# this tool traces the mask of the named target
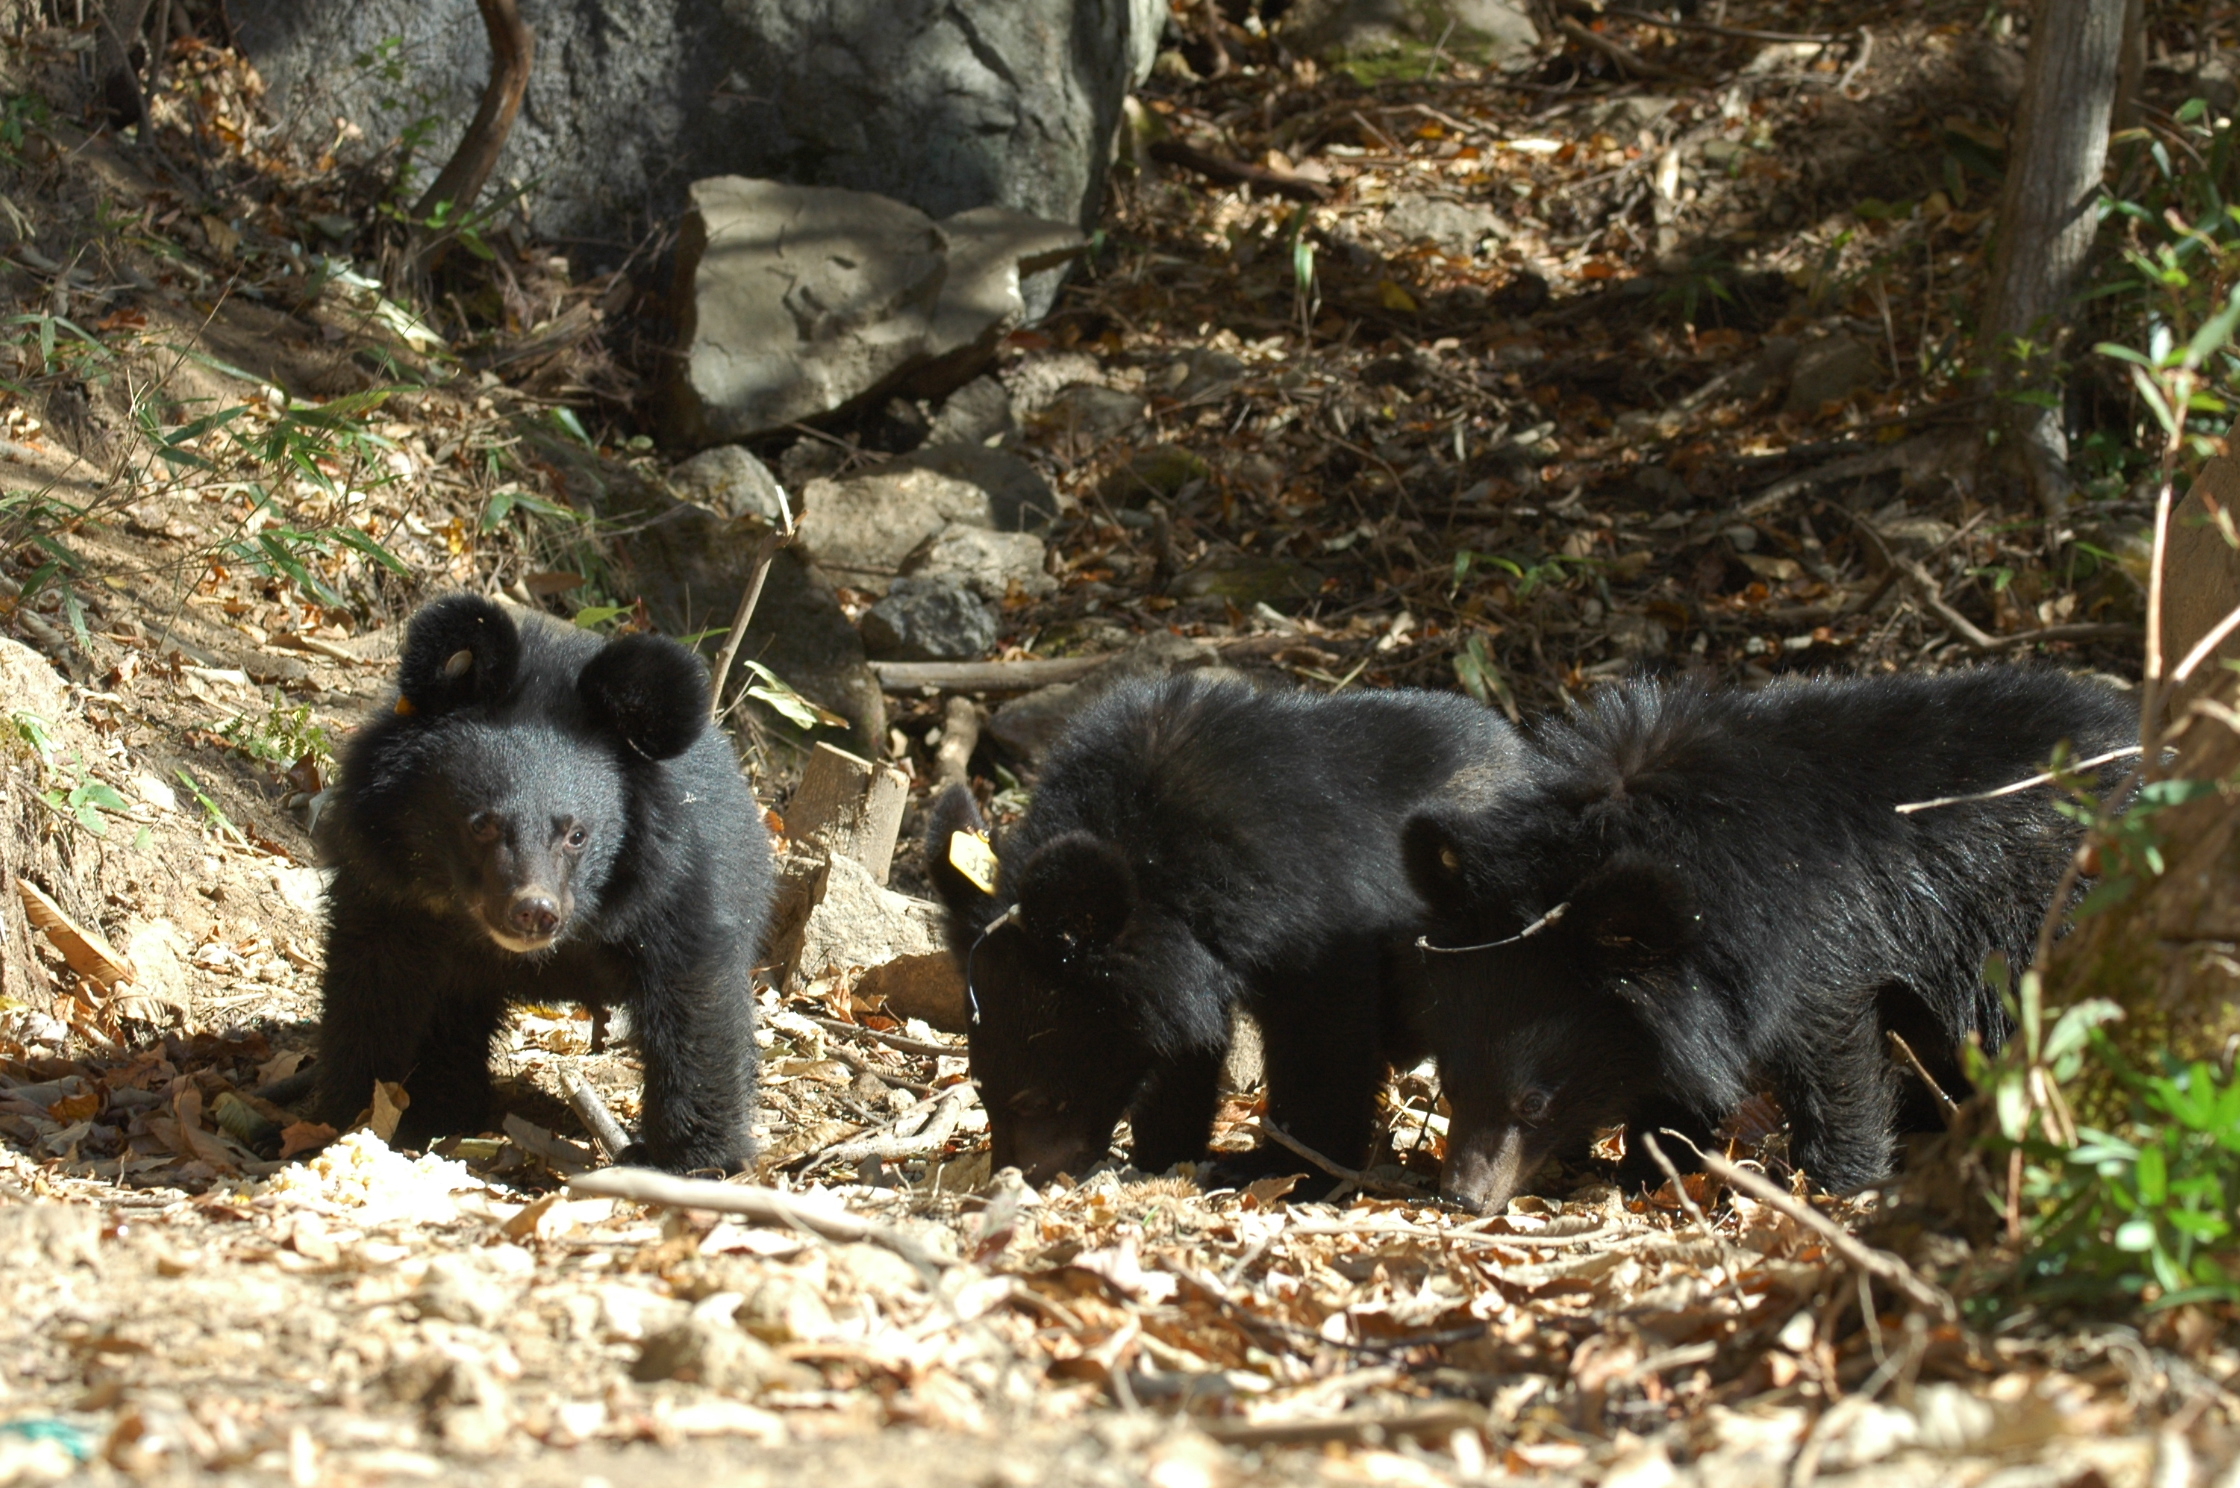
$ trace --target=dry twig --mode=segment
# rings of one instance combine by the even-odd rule
[[[1913,1304],[1934,1313],[1946,1322],[1957,1322],[1959,1314],[1951,1295],[1923,1278],[1901,1257],[1868,1245],[1811,1206],[1794,1198],[1766,1177],[1701,1148],[1680,1133],[1670,1133],[1693,1148],[1707,1171],[1724,1183],[1773,1208],[1821,1236],[1836,1251],[1857,1268],[1890,1284]]]
[[[840,1208],[760,1186],[680,1177],[650,1169],[613,1167],[574,1175],[568,1181],[572,1196],[613,1198],[651,1205],[696,1209],[736,1216],[759,1224],[789,1228],[830,1241],[874,1243],[892,1251],[927,1273],[951,1263],[898,1232]]]

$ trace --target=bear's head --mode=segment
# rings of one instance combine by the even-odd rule
[[[634,795],[659,788],[662,765],[690,748],[709,726],[707,673],[697,657],[674,642],[650,635],[623,636],[585,655],[585,637],[539,619],[526,633],[503,609],[477,596],[455,596],[426,607],[410,624],[400,669],[400,744],[393,762],[413,885],[438,913],[467,915],[498,947],[525,956],[552,950],[596,912],[631,838]]]
[[[1467,812],[1446,808],[1418,815],[1403,831],[1403,853],[1411,882],[1429,907],[1429,927],[1413,962],[1423,1026],[1433,1045],[1451,1118],[1441,1190],[1467,1207],[1498,1213],[1552,1156],[1585,1151],[1599,1130],[1624,1123],[1642,1093],[1656,1088],[1661,1067],[1657,1001],[1673,1001],[1672,981],[1699,932],[1690,886],[1670,864],[1632,854],[1600,852],[1572,820],[1536,818],[1531,811]]]
[[[971,1064],[989,1120],[994,1164],[1017,1167],[1037,1185],[1063,1172],[1081,1174],[1105,1155],[1116,1124],[1148,1081],[1180,1059],[1226,1046],[1226,1013],[1212,1003],[1175,992],[1212,983],[1226,974],[1185,926],[1140,892],[1134,870],[1115,845],[1086,832],[1068,832],[997,866],[995,882],[975,880],[958,865],[953,839],[987,832],[967,788],[952,785],[933,805],[927,858],[930,875],[947,908],[951,944],[967,976]],[[1162,1167],[1194,1153],[1148,1154],[1138,1149],[1138,1163]]]

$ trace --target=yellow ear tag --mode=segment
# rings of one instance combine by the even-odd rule
[[[399,715],[406,716],[412,715],[416,710],[408,698],[400,695],[394,707],[394,712]]]
[[[948,854],[949,864],[983,893],[992,896],[997,892],[999,864],[985,833],[959,830],[952,833]]]

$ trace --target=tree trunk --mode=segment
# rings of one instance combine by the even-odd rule
[[[2167,867],[2159,877],[2143,878],[2133,896],[2082,922],[2055,949],[2048,981],[2049,1005],[2062,1006],[2090,996],[2110,997],[2126,1011],[2108,1034],[2133,1065],[2155,1066],[2165,1051],[2183,1058],[2221,1059],[2240,1028],[2240,711],[2240,678],[2218,660],[2240,656],[2240,644],[2229,634],[2199,660],[2191,677],[2174,681],[2168,716],[2186,726],[2172,778],[2222,782],[2219,790],[2162,813],[2154,823]],[[2173,672],[2240,606],[2240,554],[2214,515],[2240,505],[2240,458],[2211,459],[2173,515],[2165,560],[2164,659]],[[2120,1093],[2089,1075],[2076,1104],[2086,1119],[2107,1118],[2120,1106]]]
[[[424,268],[435,251],[452,236],[451,227],[463,219],[481,193],[508,138],[523,101],[530,76],[534,47],[533,35],[520,14],[517,0],[477,0],[492,51],[491,76],[477,111],[448,162],[413,209],[413,217],[423,224],[448,203],[447,228],[434,234],[419,253]]]
[[[138,127],[142,144],[149,143],[150,124],[145,97],[129,53],[145,22],[152,0],[111,0],[99,10],[99,26],[95,48],[95,82],[111,120],[116,128]]]
[[[1993,406],[2002,462],[2028,482],[2049,517],[2057,517],[2074,493],[2060,408],[2060,323],[2092,245],[2110,127],[2123,62],[2128,0],[2042,0],[2032,28],[2020,113],[2011,138],[1990,291],[1978,353],[1998,396]]]
[[[2163,812],[2156,821],[2167,871],[2141,883],[2132,897],[2083,922],[2056,949],[2049,975],[2048,1006],[2066,1005],[2087,997],[2107,997],[2123,1008],[2125,1016],[2106,1031],[2133,1065],[2157,1069],[2164,1052],[2186,1059],[2223,1060],[2240,1032],[2240,783],[2240,715],[2231,710],[2239,695],[2228,672],[2222,687],[2193,706],[2214,710],[2195,717],[2173,776],[2224,782],[2217,792]],[[2122,1094],[2090,1065],[2073,1102],[2082,1120],[2105,1120],[2121,1108]]]

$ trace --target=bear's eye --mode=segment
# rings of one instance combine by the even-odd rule
[[[588,830],[579,825],[572,828],[564,838],[564,847],[572,851],[580,851],[588,841]]]
[[[495,841],[500,834],[502,825],[498,817],[493,813],[480,813],[469,819],[468,827],[470,834],[476,841],[486,843]]]
[[[1552,1107],[1552,1098],[1546,1090],[1534,1089],[1520,1094],[1513,1102],[1513,1116],[1519,1121],[1529,1123],[1537,1122],[1545,1118]]]

